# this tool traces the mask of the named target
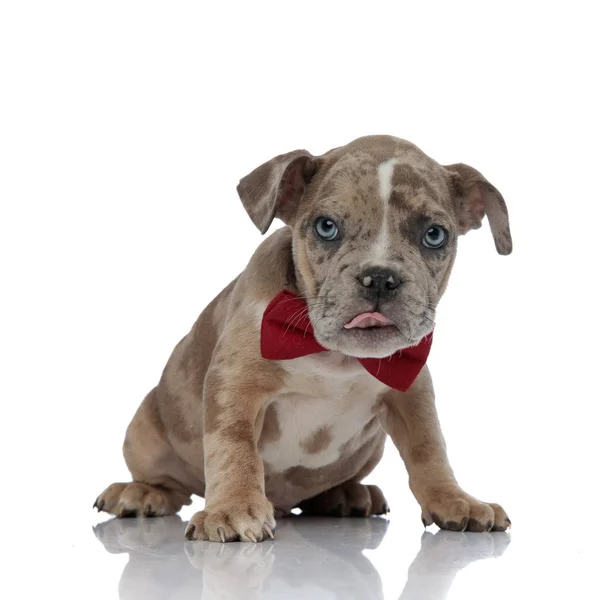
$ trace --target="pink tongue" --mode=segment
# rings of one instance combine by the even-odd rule
[[[353,328],[384,327],[384,326],[393,325],[393,322],[383,315],[377,312],[372,313],[363,313],[355,317],[351,321],[343,326],[348,329]]]

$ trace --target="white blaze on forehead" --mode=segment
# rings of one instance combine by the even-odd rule
[[[379,190],[381,200],[387,208],[387,206],[392,192],[392,178],[395,166],[398,162],[398,158],[392,158],[379,164],[378,170]]]
[[[380,163],[378,170],[379,194],[383,207],[383,215],[380,233],[375,243],[372,254],[374,260],[383,260],[386,258],[388,238],[388,220],[389,202],[392,191],[392,180],[395,166],[398,162],[398,158],[392,158]]]

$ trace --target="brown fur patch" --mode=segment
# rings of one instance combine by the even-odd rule
[[[436,449],[432,443],[427,441],[416,445],[411,448],[411,457],[412,461],[416,464],[421,463],[425,463],[431,460],[435,457]]]
[[[324,451],[332,442],[331,426],[321,426],[308,438],[300,443],[301,448],[306,452],[310,454],[314,454]]]

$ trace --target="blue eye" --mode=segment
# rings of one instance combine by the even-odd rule
[[[448,235],[446,230],[440,226],[434,225],[427,230],[424,235],[422,240],[422,244],[426,247],[432,249],[438,249],[442,248],[445,244],[447,240]]]
[[[316,219],[314,226],[318,237],[325,241],[331,241],[337,238],[339,233],[339,230],[335,222],[330,219],[324,217],[320,217]]]

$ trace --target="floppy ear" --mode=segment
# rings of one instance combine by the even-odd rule
[[[292,220],[296,213],[297,206],[307,187],[320,165],[320,160],[304,150],[297,150],[289,153],[280,155],[265,163],[240,180],[237,190],[241,200],[250,217],[262,234],[266,233],[274,218],[278,217],[287,224]]]
[[[475,169],[465,164],[459,163],[444,167],[450,172],[452,180],[452,189],[458,210],[460,233],[463,234],[470,230],[481,227],[483,216],[487,216],[498,253],[502,255],[509,255],[512,250],[512,244],[507,207],[503,198],[499,191],[491,184]]]

